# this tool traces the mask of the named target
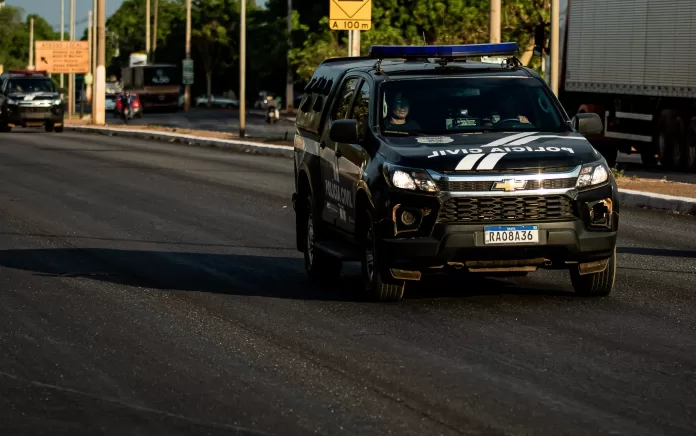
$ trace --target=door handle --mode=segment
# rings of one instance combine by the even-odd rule
[[[338,158],[340,158],[342,155],[342,153],[340,149],[339,149],[335,152],[335,156]]]

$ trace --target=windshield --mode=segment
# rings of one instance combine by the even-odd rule
[[[54,92],[54,86],[51,80],[47,79],[14,78],[9,80],[7,91],[10,93],[22,93],[45,92]]]
[[[380,89],[380,128],[384,135],[411,135],[426,134],[430,135],[489,131],[568,131],[561,115],[545,91],[543,83],[536,78],[486,78],[449,78],[396,80],[383,83]]]
[[[149,86],[154,85],[179,85],[180,83],[178,69],[175,67],[161,66],[163,67],[150,67],[144,68],[144,83]]]

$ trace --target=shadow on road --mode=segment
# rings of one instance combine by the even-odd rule
[[[184,291],[308,300],[347,301],[364,300],[358,291],[361,287],[359,271],[355,264],[345,264],[343,278],[336,286],[320,288],[309,284],[304,271],[303,258],[283,256],[280,251],[277,256],[259,256],[251,255],[91,248],[59,248],[55,249],[24,249],[0,250],[0,267],[29,271],[48,277],[75,277],[121,285],[177,291]],[[572,293],[559,288],[558,284],[527,279],[515,280],[490,279],[463,274],[428,276],[421,282],[413,282],[409,284],[406,297],[411,300],[441,298],[460,298],[480,296],[497,296],[512,295],[546,297],[573,297]]]

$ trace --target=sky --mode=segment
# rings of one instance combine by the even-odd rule
[[[60,28],[60,18],[61,0],[5,0],[5,4],[23,8],[26,14],[38,14],[45,18],[54,28],[58,32]],[[88,11],[92,9],[93,0],[75,0],[76,38],[81,38],[87,25],[87,21]],[[124,0],[106,0],[106,7],[107,17],[114,13],[120,6]],[[65,28],[67,33],[69,31],[68,24],[70,15],[70,0],[63,0],[65,4]],[[265,0],[256,0],[259,5],[265,4]]]

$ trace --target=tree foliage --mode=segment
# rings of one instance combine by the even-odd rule
[[[329,0],[292,0],[292,34],[287,31],[288,0],[267,0],[266,8],[258,8],[254,0],[247,0],[247,96],[263,89],[282,96],[285,90],[289,43],[293,45],[289,56],[297,85],[302,86],[310,77],[317,65],[326,58],[345,56],[347,52],[347,31],[329,31]],[[361,52],[366,54],[371,44],[426,44],[481,43],[489,40],[489,0],[373,0],[372,30],[361,32]],[[192,15],[192,56],[195,68],[194,92],[201,94],[207,91],[205,78],[210,78],[210,90],[215,93],[233,90],[238,94],[239,76],[239,0],[193,0]],[[130,53],[145,51],[145,0],[125,0],[119,10],[107,20],[109,73],[119,75],[121,67],[127,65]],[[504,0],[502,4],[501,26],[503,40],[518,42],[523,52],[531,49],[535,24],[549,21],[550,0]],[[156,59],[158,63],[172,63],[180,65],[185,56],[185,0],[159,0]],[[0,62],[13,67],[25,65],[27,43],[22,43],[28,30],[20,10],[6,6],[0,13],[0,41],[13,41],[9,44],[0,44]],[[45,33],[51,30],[37,21],[35,27]],[[531,61],[531,67],[539,67],[539,61],[537,57]]]
[[[29,63],[30,25],[30,20],[34,18],[34,36],[35,40],[52,40],[59,39],[59,33],[55,32],[42,16],[34,15],[30,15],[24,18],[22,9],[9,6],[5,6],[0,11],[0,64],[4,65],[4,70],[26,68]]]

